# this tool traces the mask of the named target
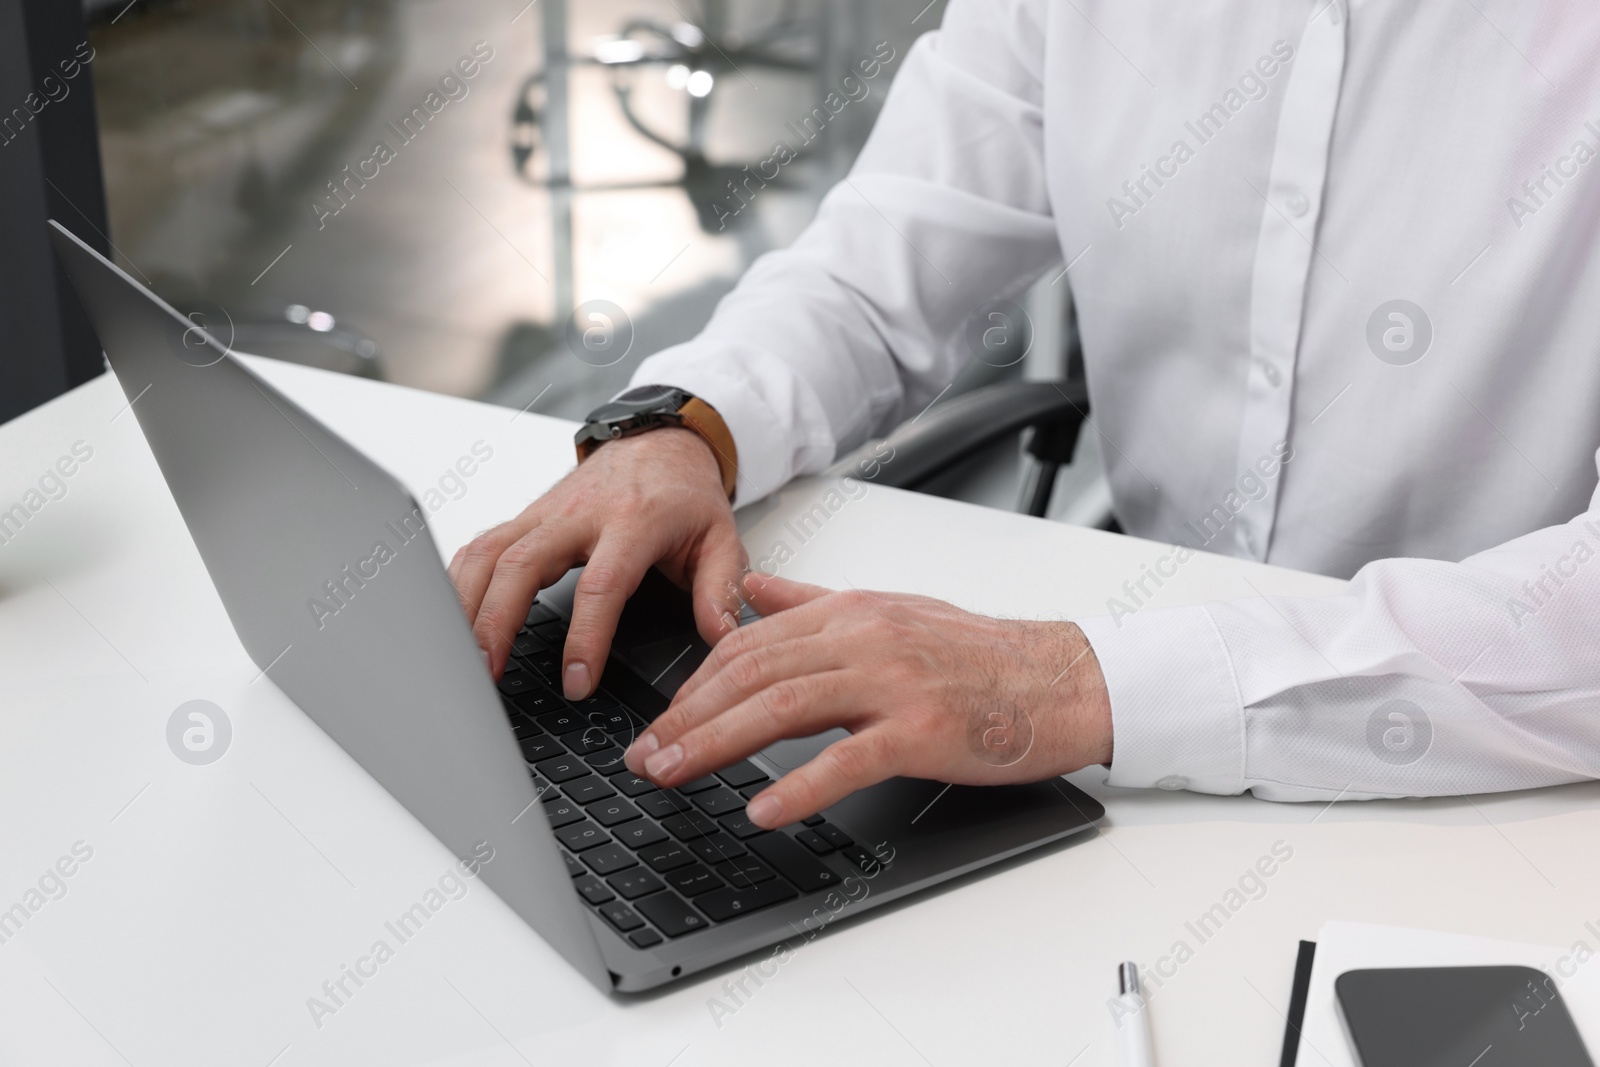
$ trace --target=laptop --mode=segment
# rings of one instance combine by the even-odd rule
[[[563,700],[557,678],[576,574],[541,593],[516,641],[512,665],[498,683],[489,676],[417,502],[398,481],[255,374],[201,320],[180,314],[54,221],[53,245],[85,308],[248,656],[287,695],[455,855],[475,862],[485,883],[594,986],[608,993],[644,991],[820,930],[919,891],[1076,834],[1104,816],[1102,805],[1064,780],[979,789],[897,777],[858,793],[800,824],[765,832],[745,819],[744,803],[768,782],[811,758],[843,732],[787,741],[671,791],[629,774],[620,757],[633,736],[659,713],[709,650],[696,635],[687,596],[653,570],[627,606],[595,696],[575,703]]]

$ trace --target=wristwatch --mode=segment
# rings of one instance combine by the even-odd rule
[[[707,442],[717,459],[724,489],[731,501],[734,495],[737,470],[737,452],[731,433],[722,419],[712,407],[686,391],[668,386],[646,385],[633,388],[588,413],[585,424],[574,437],[580,463],[605,442],[666,426],[681,426],[694,432]]]

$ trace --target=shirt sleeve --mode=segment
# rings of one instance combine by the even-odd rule
[[[1421,559],[1385,559],[1366,565],[1340,595],[1317,598],[1257,598],[1080,620],[1107,678],[1115,738],[1110,784],[1255,794],[1273,800],[1353,799],[1458,794],[1523,789],[1600,777],[1600,493],[1598,489],[1586,512],[1567,523],[1539,530],[1454,563]]]
[[[923,35],[908,52],[865,147],[848,176],[826,196],[814,221],[791,247],[759,258],[695,339],[643,360],[631,382],[684,388],[713,406],[729,426],[739,454],[738,504],[759,499],[796,475],[820,471],[838,454],[912,415],[934,399],[971,355],[959,336],[963,322],[988,301],[1017,295],[1061,258],[1044,179],[1040,75],[1043,33],[1023,0],[953,0],[940,30]]]

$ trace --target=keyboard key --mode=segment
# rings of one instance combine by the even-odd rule
[[[557,736],[588,728],[588,724],[579,713],[568,707],[535,716],[535,720],[541,728],[553,735]]]
[[[835,825],[823,822],[815,826],[815,832],[834,848],[839,849],[847,848],[855,843],[845,832]]]
[[[552,612],[550,617],[536,622],[530,617],[526,629],[549,645],[559,648],[564,642],[567,631],[567,625],[559,616]]]
[[[703,862],[714,865],[725,860],[747,855],[747,848],[725,833],[719,831],[704,838],[686,843],[685,847]]]
[[[743,811],[721,817],[719,821],[724,828],[730,833],[741,840],[747,840],[768,831],[751,823]]]
[[[589,768],[577,756],[565,755],[540,761],[536,765],[537,771],[554,783],[563,783],[582,776],[589,773]]]
[[[550,652],[548,644],[531,631],[524,630],[513,639],[512,653],[520,657],[528,657],[538,653]]]
[[[633,866],[637,863],[632,855],[615,843],[609,843],[580,854],[582,861],[598,874],[605,875]]]
[[[748,888],[776,877],[775,873],[763,863],[753,857],[748,856],[717,864],[715,868],[717,874],[735,888]]]
[[[544,732],[529,718],[519,718],[511,720],[513,735],[518,741],[544,736]]]
[[[568,782],[562,786],[562,791],[578,803],[584,805],[614,796],[615,792],[608,782],[596,775],[591,774]]]
[[[615,745],[584,755],[584,760],[599,773],[607,776],[625,768],[623,761],[623,750]]]
[[[730,786],[736,789],[769,780],[767,775],[748,760],[742,760],[717,772],[717,776]]]
[[[581,730],[562,735],[562,742],[572,751],[581,755],[586,755],[616,748],[610,735],[595,726],[587,726]]]
[[[770,833],[752,839],[747,843],[750,851],[764,860],[803,891],[808,893],[840,884],[841,878],[786,833]]]
[[[619,707],[606,711],[590,712],[588,716],[590,724],[610,734],[627,736],[633,733],[636,728],[635,722],[626,711]]]
[[[647,948],[660,943],[664,940],[660,934],[653,930],[646,927],[628,934],[628,940],[640,948]]]
[[[690,897],[721,887],[725,882],[701,863],[671,871],[665,876],[667,884],[680,893]]]
[[[708,775],[676,787],[679,792],[689,795],[716,787],[720,784],[715,777]]]
[[[633,900],[663,888],[663,882],[653,874],[641,867],[634,870],[612,875],[606,881],[623,899]]]
[[[540,731],[533,736],[519,739],[519,746],[526,762],[535,763],[567,754],[564,747],[554,738]]]
[[[588,815],[607,828],[641,818],[641,813],[634,805],[625,799],[613,796],[609,799],[602,799],[587,806]]]
[[[614,830],[613,835],[617,840],[636,851],[645,847],[668,839],[667,833],[654,823],[641,819],[626,823]]]
[[[729,888],[711,891],[695,898],[695,904],[715,921],[720,922],[798,897],[797,891],[785,883],[774,879],[748,889]]]
[[[802,824],[807,827],[814,827],[818,826],[824,821],[824,817],[820,814],[809,816],[802,820]]]
[[[629,797],[637,797],[647,793],[654,792],[658,789],[654,784],[630,772],[625,771],[610,777],[611,784],[620,792]]]
[[[583,875],[587,873],[586,869],[571,855],[563,851],[562,855],[570,876],[574,878]]]
[[[744,797],[746,801],[750,800],[763,791],[771,784],[770,782],[760,783],[743,787],[738,790],[739,794]]]
[[[638,805],[649,814],[658,819],[663,819],[675,814],[694,810],[691,801],[672,790],[661,790],[655,793],[638,798]]]
[[[552,829],[560,828],[584,819],[584,813],[577,803],[564,797],[557,796],[552,800],[545,802],[544,807],[547,819]]]
[[[746,805],[746,800],[728,788],[719,787],[696,794],[692,798],[696,806],[709,815],[719,816],[742,810]]]
[[[819,834],[815,831],[810,829],[803,829],[795,834],[795,839],[808,848],[816,855],[826,855],[834,851],[834,847]]]
[[[615,899],[615,895],[606,885],[593,875],[585,874],[575,879],[574,886],[589,903],[599,905]]]
[[[686,866],[695,862],[694,857],[679,844],[669,841],[665,841],[638,849],[638,856],[647,865],[659,873]]]
[[[603,917],[620,931],[626,932],[640,928],[645,924],[632,909],[620,901],[616,901],[602,906],[598,909]]]
[[[621,707],[620,702],[614,697],[604,691],[600,691],[587,698],[572,702],[577,709],[585,713],[598,712],[607,712]]]
[[[541,687],[536,690],[532,690],[518,695],[514,702],[516,707],[526,714],[536,718],[541,715],[566,709],[567,705],[560,697]]]
[[[667,831],[680,840],[689,840],[707,835],[716,831],[716,823],[698,812],[685,812],[669,816],[661,820],[661,824]]]
[[[635,905],[660,931],[673,938],[707,928],[709,925],[705,919],[684,901],[671,892],[661,892],[641,900]]]
[[[500,692],[507,696],[515,696],[534,688],[543,689],[543,683],[525,670],[515,669],[506,672],[501,678],[498,684]]]
[[[553,683],[558,680],[561,668],[561,658],[559,650],[549,652],[537,653],[526,657],[523,661],[533,673],[547,683]]]
[[[852,845],[840,849],[839,853],[866,873],[874,874],[883,867],[883,863],[874,855],[858,845]]]
[[[561,843],[575,853],[610,842],[609,836],[597,826],[585,820],[561,828],[554,831]]]

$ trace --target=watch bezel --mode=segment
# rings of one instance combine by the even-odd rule
[[[694,398],[690,393],[673,387],[642,386],[637,389],[661,389],[659,396],[628,401],[626,392],[590,412],[577,436],[577,443],[580,448],[589,443],[597,444],[663,425],[680,423],[678,417],[684,405]]]

